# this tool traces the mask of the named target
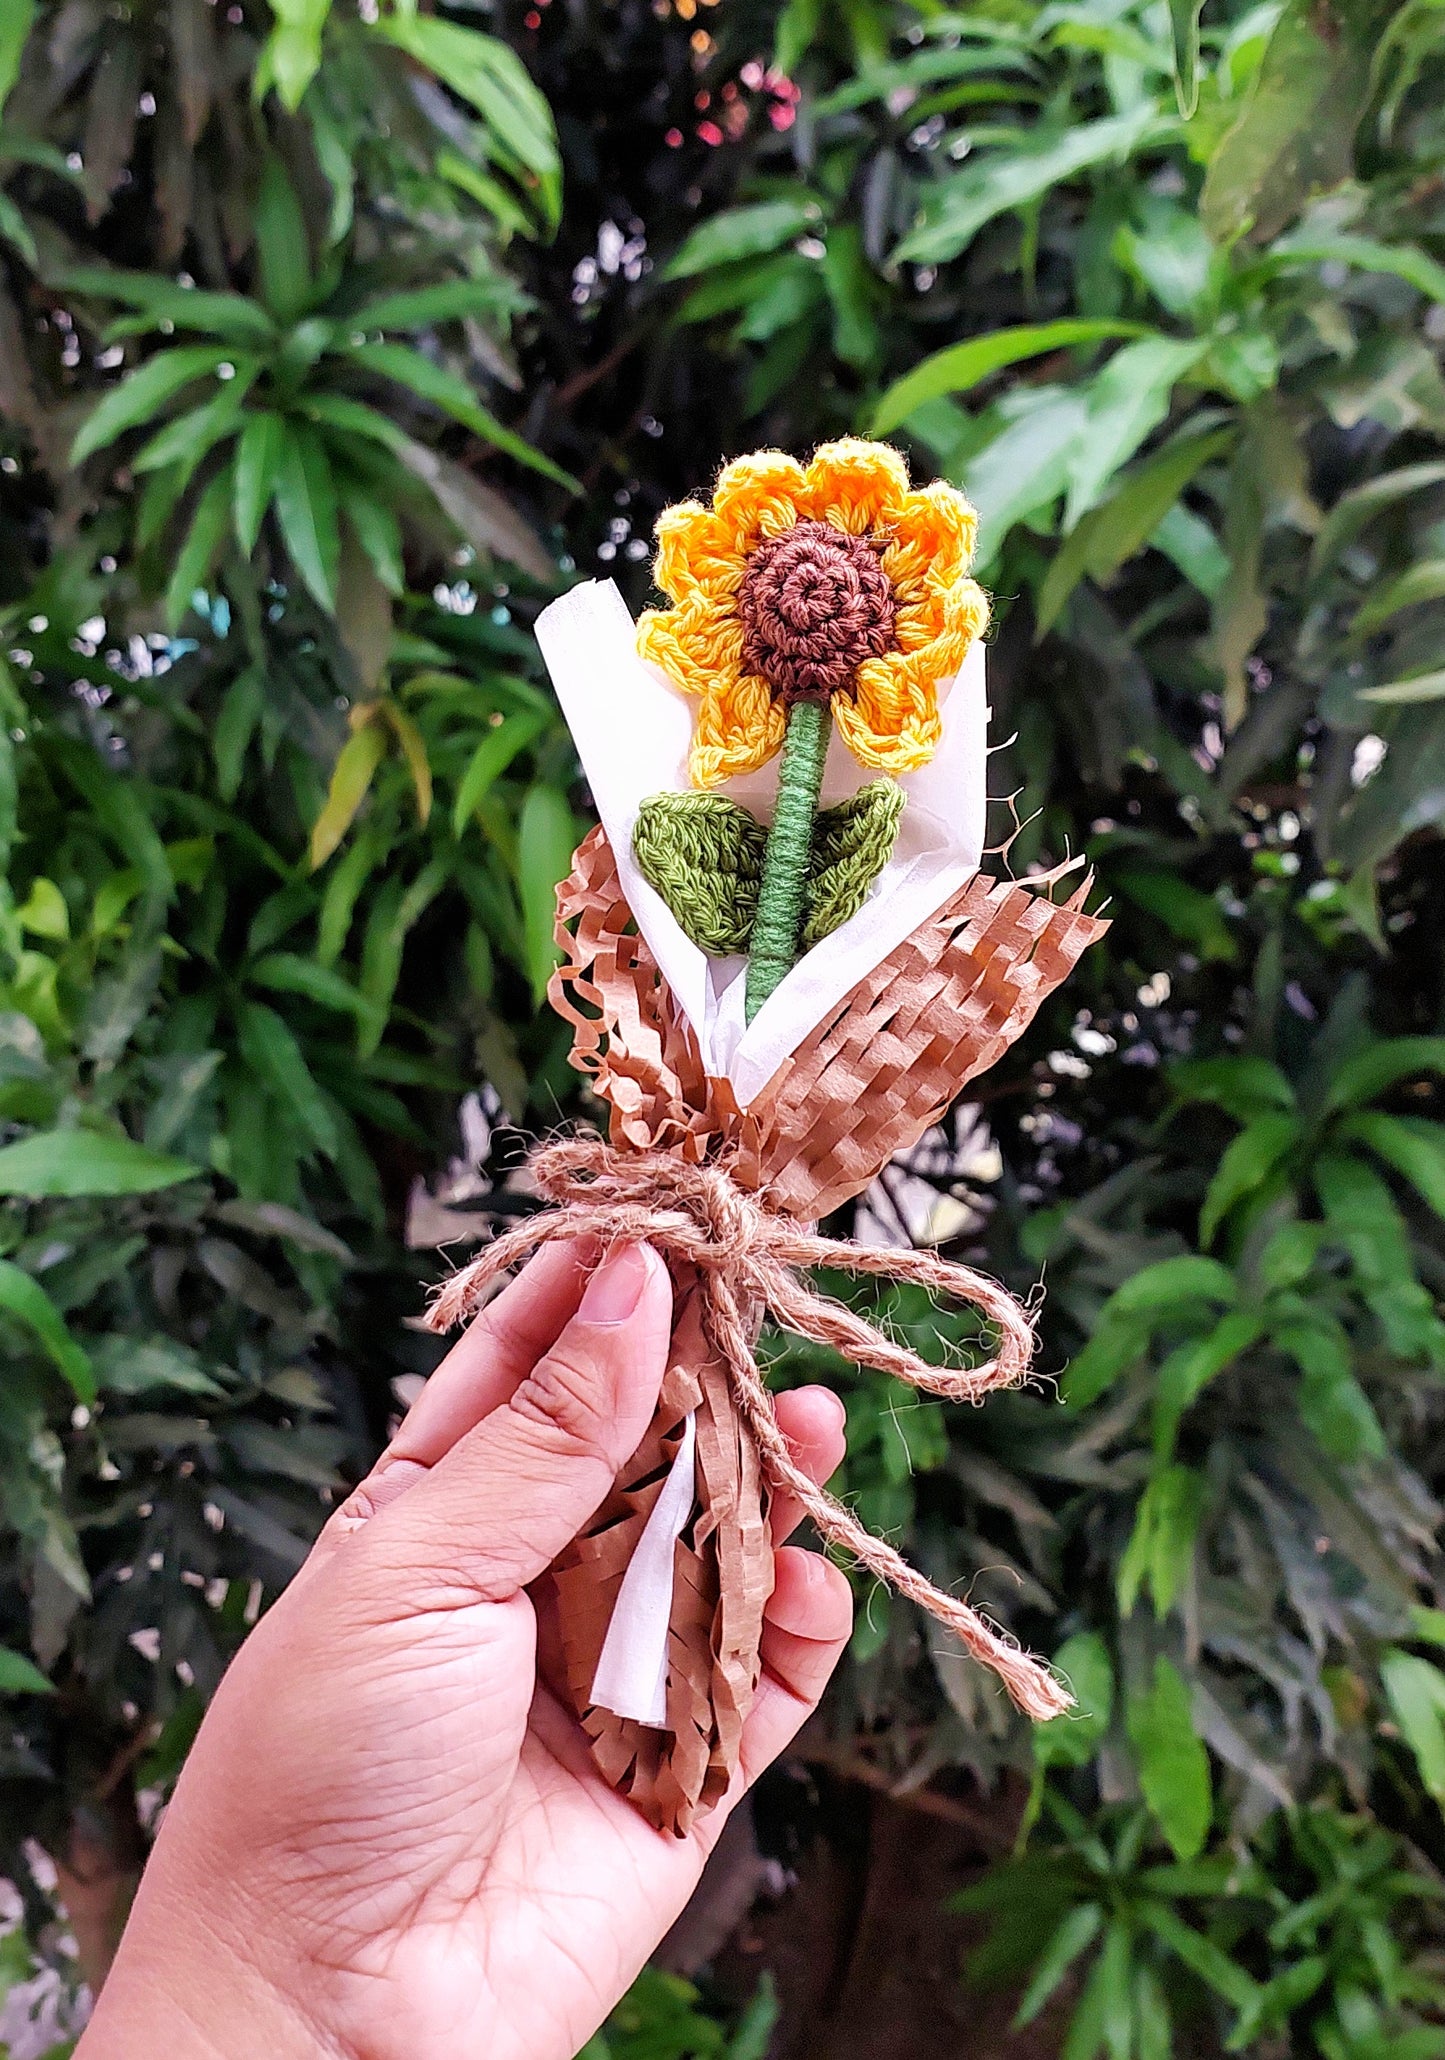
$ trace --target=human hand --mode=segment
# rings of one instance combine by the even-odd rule
[[[183,1771],[78,2060],[218,2060],[343,2055],[349,2060],[571,2060],[623,1993],[686,1901],[732,1806],[813,1709],[850,1633],[852,1597],[843,1574],[817,1554],[781,1548],[762,1644],[763,1673],[730,1795],[681,1841],[656,1832],[596,1773],[580,1728],[549,1686],[548,1621],[526,1591],[600,1504],[649,1423],[665,1368],[672,1313],[671,1279],[650,1247],[621,1248],[593,1273],[575,1247],[550,1246],[485,1309],[433,1376],[375,1469],[331,1519],[302,1571],[254,1631],[225,1677]],[[801,1464],[820,1481],[842,1460],[843,1410],[827,1389],[781,1394],[777,1415]],[[771,1525],[780,1544],[799,1512],[774,1500]]]

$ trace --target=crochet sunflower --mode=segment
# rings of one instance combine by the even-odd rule
[[[821,448],[808,466],[773,450],[733,461],[719,476],[711,507],[688,501],[665,511],[658,522],[655,579],[674,605],[643,615],[638,649],[698,704],[689,768],[696,789],[711,789],[782,754],[773,824],[768,832],[735,803],[708,792],[655,797],[643,806],[634,842],[639,865],[696,943],[713,952],[748,950],[747,1020],[807,948],[854,912],[892,849],[904,800],[892,777],[927,764],[942,737],[938,689],[955,676],[989,616],[986,597],[968,574],[977,516],[963,494],[941,482],[912,490],[903,457],[887,446],[848,438]],[[833,722],[858,763],[885,776],[821,815],[818,801],[831,728]]]

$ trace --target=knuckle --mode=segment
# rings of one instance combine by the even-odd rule
[[[327,1527],[340,1536],[351,1536],[429,1471],[422,1463],[388,1452],[382,1455],[369,1475],[358,1484],[330,1519]]]
[[[510,1406],[521,1418],[553,1432],[568,1450],[610,1460],[608,1437],[608,1401],[610,1386],[598,1364],[571,1350],[563,1340],[525,1378],[515,1392]]]
[[[364,1482],[352,1490],[348,1497],[332,1514],[324,1528],[335,1537],[347,1537],[359,1530],[375,1515],[376,1507],[368,1483]]]

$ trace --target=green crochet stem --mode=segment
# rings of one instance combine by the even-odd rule
[[[774,819],[767,838],[746,979],[745,1019],[748,1024],[798,959],[815,822],[832,721],[825,703],[801,700],[789,712],[780,763]]]

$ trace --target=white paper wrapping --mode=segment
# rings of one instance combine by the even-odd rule
[[[637,655],[634,623],[614,582],[584,582],[544,610],[535,630],[616,859],[625,898],[676,1000],[693,1026],[707,1070],[730,1079],[743,1107],[762,1090],[784,1060],[852,987],[942,905],[979,867],[984,836],[987,710],[983,645],[975,642],[957,679],[942,691],[944,739],[930,765],[899,780],[907,798],[896,848],[860,911],[800,959],[747,1026],[744,1022],[745,960],[739,957],[712,961],[690,941],[632,861],[632,837],[640,804],[652,794],[689,788],[687,765],[695,705]],[[825,770],[823,801],[831,804],[877,775],[857,764],[835,730]],[[720,790],[770,821],[779,762],[776,757],[758,772],[728,783]]]
[[[675,1546],[695,1506],[695,1417],[690,1411],[685,1420],[683,1437],[666,1480],[636,1546],[621,1583],[592,1683],[591,1702],[620,1716],[656,1728],[665,1728],[669,1630],[674,1574]]]

